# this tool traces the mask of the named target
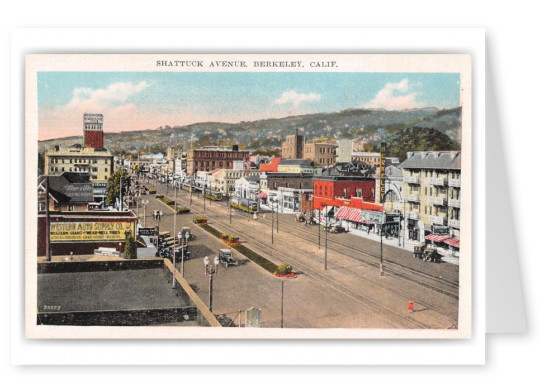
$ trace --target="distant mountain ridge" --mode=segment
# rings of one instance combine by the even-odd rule
[[[461,127],[461,108],[443,109],[430,107],[395,111],[379,109],[357,109],[353,108],[331,113],[317,113],[234,123],[214,122],[205,122],[182,126],[166,126],[152,129],[105,133],[105,147],[113,151],[117,150],[153,152],[166,150],[166,146],[178,144],[188,146],[193,140],[193,145],[219,145],[239,144],[241,148],[253,150],[278,148],[287,135],[294,134],[296,130],[305,135],[307,141],[318,140],[333,141],[337,139],[352,139],[368,141],[375,144],[392,139],[401,130],[412,127],[434,129],[446,135],[454,142],[460,141]],[[83,142],[81,136],[39,141],[39,153],[55,145],[70,145]]]

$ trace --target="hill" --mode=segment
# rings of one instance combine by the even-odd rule
[[[330,113],[320,113],[233,123],[208,122],[182,126],[164,126],[154,130],[148,129],[105,134],[105,147],[113,151],[119,150],[148,152],[165,151],[167,146],[177,144],[188,146],[193,139],[193,145],[228,145],[237,143],[242,148],[253,150],[278,148],[286,136],[294,133],[296,128],[306,136],[307,141],[318,140],[352,139],[369,141],[375,144],[389,140],[402,130],[413,126],[434,129],[448,136],[451,140],[458,141],[461,125],[461,108],[442,110],[435,108],[423,108],[397,111],[391,111],[372,109],[351,109]],[[39,153],[54,145],[70,145],[81,142],[82,137],[70,137],[39,142]]]
[[[400,161],[406,160],[407,151],[447,151],[460,149],[460,144],[445,134],[436,129],[420,127],[411,127],[398,132],[387,144],[387,155],[399,157]]]

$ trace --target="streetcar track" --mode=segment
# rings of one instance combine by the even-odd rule
[[[314,270],[302,262],[279,253],[279,258],[286,260],[290,264],[296,264],[302,272],[310,276],[366,306],[376,312],[390,319],[395,323],[405,328],[411,328],[411,323],[420,328],[433,328],[417,320],[406,317],[347,287]],[[385,272],[399,278],[405,279],[411,282],[453,298],[458,299],[457,295],[453,293],[426,283],[386,266]],[[419,277],[434,281],[454,288],[458,283],[444,279],[440,279],[388,259],[383,259],[397,268],[402,268]],[[365,255],[376,259],[380,259],[367,251],[363,252],[351,246],[343,244],[332,239],[327,241],[362,255],[360,259],[346,253],[352,259],[368,266],[379,267],[378,263],[370,262],[365,259]],[[215,222],[226,229],[233,230],[249,241],[257,244],[265,254],[271,254],[272,248],[268,245],[254,238],[250,237],[248,233],[242,231],[231,225],[219,221]],[[382,289],[387,290],[405,299],[405,296],[398,291],[350,270],[346,268],[341,268],[345,273],[357,278],[371,283]],[[436,304],[430,304],[417,300],[419,304],[449,318],[448,310]],[[281,224],[296,229],[304,234],[316,237],[314,233],[299,228],[289,223],[282,222]],[[198,209],[200,205],[192,204],[187,206],[195,213],[202,213]],[[272,222],[259,220],[264,226]],[[235,213],[236,217],[245,218],[241,213]],[[217,217],[222,217],[223,212],[213,214]],[[445,310],[445,314],[435,309]],[[175,199],[182,204],[181,199]],[[218,207],[222,207],[218,201]],[[288,230],[283,231],[292,234]],[[339,251],[332,248],[332,251]]]

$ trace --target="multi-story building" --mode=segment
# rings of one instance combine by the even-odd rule
[[[171,146],[167,148],[167,160],[172,160],[181,159],[183,154],[183,147],[181,146]]]
[[[336,161],[336,153],[337,145],[330,143],[306,143],[304,148],[304,152],[303,159],[309,159],[315,163],[322,166],[326,166],[334,164]]]
[[[260,176],[260,188],[261,192],[259,196],[259,204],[262,209],[267,210],[274,208],[281,213],[298,213],[300,210],[300,202],[302,194],[307,193],[311,193],[313,188],[313,175],[291,172],[262,172]]]
[[[336,155],[336,162],[344,162],[344,163],[353,161],[352,160],[352,155],[354,143],[353,140],[348,140],[344,139],[342,140],[338,140],[337,142]]]
[[[246,177],[259,176],[260,172],[257,170],[242,170],[224,169],[220,169],[212,173],[210,181],[211,189],[226,196],[233,196],[235,189],[235,184],[236,180]]]
[[[363,163],[337,163],[333,166],[329,167],[320,175],[314,177],[313,216],[322,224],[339,224],[352,233],[359,233],[370,230],[377,224],[381,223],[380,219],[383,215],[381,205],[375,203],[376,180],[370,175],[372,171],[369,166]]]
[[[95,114],[85,113],[83,116],[83,144],[85,147],[96,148],[104,148],[103,116],[102,114]]]
[[[304,159],[305,139],[303,135],[298,135],[298,132],[296,132],[295,135],[291,135],[287,136],[285,140],[282,144],[282,159]]]
[[[220,169],[232,169],[234,161],[240,161],[249,160],[250,156],[250,151],[239,151],[238,145],[235,145],[230,148],[216,146],[202,147],[189,150],[187,156],[187,175],[192,175],[200,171],[211,172]]]
[[[45,153],[45,175],[67,172],[90,173],[90,182],[107,182],[113,171],[114,158],[110,152],[103,148],[82,147],[79,143],[69,147],[56,146]]]
[[[456,247],[460,246],[458,240],[460,236],[461,184],[461,153],[457,151],[420,151],[418,152],[408,152],[407,158],[400,166],[403,171],[403,192],[405,203],[405,211],[409,240],[425,242],[425,234],[432,234],[451,237],[443,239],[449,241],[450,246]]]

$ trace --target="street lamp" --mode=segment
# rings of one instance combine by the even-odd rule
[[[328,226],[327,207],[328,205],[326,204],[322,204],[323,207],[324,205],[325,211],[325,256],[324,267],[326,271],[327,269],[327,247],[328,237],[327,239],[328,231]]]
[[[213,262],[213,264],[210,263],[209,258],[208,256],[205,256],[204,260],[203,260],[205,268],[205,275],[207,275],[208,273],[209,279],[209,311],[213,312],[212,311],[212,297],[213,279],[213,275],[217,273],[218,266],[219,264],[219,259],[218,257],[214,257]]]

